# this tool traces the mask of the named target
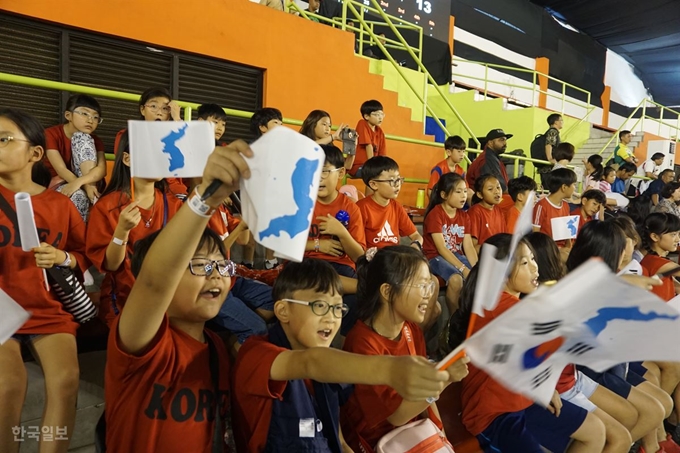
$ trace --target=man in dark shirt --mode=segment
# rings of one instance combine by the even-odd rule
[[[484,150],[469,166],[466,176],[466,180],[470,188],[474,190],[474,185],[477,178],[482,175],[487,174],[494,175],[499,181],[503,192],[507,193],[508,176],[504,165],[501,161],[499,156],[507,150],[507,140],[513,136],[512,134],[507,134],[501,129],[493,129],[487,134],[486,138],[487,142]]]
[[[660,197],[659,199],[662,188],[668,183],[671,182],[675,179],[675,172],[671,169],[666,169],[660,173],[658,178],[652,182],[644,193],[645,195],[649,196],[654,206],[659,203]]]

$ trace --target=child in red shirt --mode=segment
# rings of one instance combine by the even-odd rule
[[[444,174],[452,172],[465,177],[465,170],[460,165],[465,156],[466,145],[464,140],[459,136],[455,135],[447,138],[444,145],[447,158],[439,163],[431,169],[428,185],[428,196],[431,196],[431,193],[434,186]]]
[[[525,209],[530,193],[535,192],[537,188],[536,182],[528,176],[522,176],[508,181],[508,192],[514,204],[505,212],[506,224],[506,231],[510,233],[514,232],[516,223],[523,209]],[[532,205],[527,209],[533,209]]]
[[[21,351],[22,345],[30,347],[45,376],[46,401],[40,425],[58,426],[65,429],[67,440],[57,440],[46,432],[40,442],[48,442],[55,450],[66,451],[74,429],[79,378],[79,370],[75,334],[78,325],[56,297],[54,289],[46,290],[43,270],[55,267],[67,267],[79,273],[89,267],[84,255],[85,223],[69,199],[32,181],[32,168],[44,158],[45,140],[43,128],[35,118],[15,109],[0,109],[0,196],[5,206],[0,211],[0,288],[31,315],[24,325],[0,347],[0,383],[3,415],[0,419],[0,452],[17,452],[20,446],[13,434],[13,427],[20,426],[22,408],[26,394],[27,378]],[[35,221],[41,243],[29,253],[22,250],[16,216],[15,195],[18,191],[28,193],[31,197]]]
[[[311,451],[340,453],[348,450],[339,427],[341,385],[328,383],[353,383],[389,386],[416,405],[441,391],[450,379],[449,372],[438,372],[424,360],[408,360],[404,357],[366,356],[339,351],[330,347],[348,308],[341,300],[342,286],[337,274],[327,262],[316,259],[306,259],[299,263],[288,263],[274,285],[275,312],[278,319],[267,335],[250,337],[241,348],[235,366],[233,400],[233,426],[238,451],[252,453],[289,451],[294,452]],[[416,378],[421,383],[414,385],[402,385],[404,375]]]
[[[478,202],[471,207],[468,211],[470,226],[470,233],[475,247],[478,253],[485,240],[496,234],[507,232],[505,219],[498,205],[502,202],[502,189],[500,183],[496,177],[488,174],[478,177],[475,181],[475,192]]]
[[[604,426],[585,410],[559,398],[559,394],[555,392],[550,405],[547,409],[535,404],[525,397],[508,390],[483,371],[471,364],[469,376],[462,381],[462,421],[468,431],[476,436],[484,451],[498,451],[516,453],[541,452],[543,447],[551,451],[566,451],[568,446],[581,448],[585,451],[602,451],[605,440]],[[499,302],[493,310],[484,312],[484,316],[476,319],[472,333],[477,332],[519,302],[519,294],[531,294],[538,286],[538,269],[531,246],[526,239],[521,239],[512,261],[510,273]],[[460,309],[452,316],[449,340],[449,347],[454,348],[464,341],[470,319],[479,265],[471,273],[462,292]],[[504,259],[509,252],[512,236],[508,234],[498,234],[486,241],[497,248],[496,259]]]
[[[584,225],[588,222],[595,219],[604,219],[604,208],[606,205],[607,200],[605,194],[601,191],[597,189],[592,189],[584,192],[581,196],[581,206],[573,209],[570,214],[573,215],[579,215],[579,226],[578,231],[580,232]]]
[[[546,182],[546,187],[550,193],[548,196],[540,200],[534,207],[534,219],[533,223],[535,231],[543,232],[554,239],[552,227],[552,219],[556,218],[565,217],[570,215],[569,206],[565,199],[570,199],[575,191],[576,175],[572,170],[565,168],[560,168],[550,172],[549,177]],[[560,249],[566,248],[568,250],[571,246],[571,239],[556,241]]]
[[[370,100],[363,103],[360,109],[362,118],[357,124],[356,129],[358,136],[358,143],[355,155],[346,156],[345,167],[351,175],[358,178],[362,178],[362,167],[367,160],[375,156],[386,156],[386,147],[385,134],[380,126],[383,121],[385,116],[382,104],[376,100]]]
[[[680,219],[675,215],[668,213],[652,213],[645,219],[641,232],[642,246],[647,252],[641,263],[642,267],[651,276],[663,273],[678,267],[677,264],[666,258],[669,253],[676,251],[680,242]],[[662,278],[662,285],[653,287],[652,291],[665,301],[671,300],[678,292],[678,284],[674,282],[673,274]],[[678,271],[675,276],[680,276]]]
[[[131,178],[129,166],[129,152],[121,151],[116,157],[111,179],[100,199],[93,207],[90,214],[90,226],[87,231],[86,254],[98,271],[106,274],[101,286],[100,307],[100,316],[104,318],[109,325],[124,306],[134,281],[130,268],[130,257],[134,249],[135,242],[161,229],[178,210],[182,204],[180,200],[167,193],[165,180],[154,181],[137,177],[133,179],[135,200],[131,202]]]
[[[424,240],[423,252],[429,261],[431,272],[446,281],[446,300],[450,313],[454,313],[458,307],[458,300],[463,284],[463,280],[477,261],[477,253],[469,232],[467,212],[462,211],[467,198],[467,186],[464,178],[455,173],[446,173],[435,185],[425,216],[423,227]]]
[[[379,250],[372,258],[370,252],[359,264],[359,320],[347,336],[343,349],[350,352],[375,356],[426,356],[425,340],[419,326],[425,318],[432,293],[436,291],[437,285],[431,280],[427,260],[420,252],[404,246],[395,246]],[[418,403],[406,401],[391,388],[384,385],[357,385],[341,412],[342,432],[352,451],[372,452],[381,437],[395,429],[417,419],[426,411],[429,418],[441,429],[441,418],[436,404],[431,400]],[[464,357],[453,364],[447,370],[450,376],[447,384],[459,381],[467,375],[468,358]]]

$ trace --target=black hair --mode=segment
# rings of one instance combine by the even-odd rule
[[[83,107],[95,110],[97,114],[101,116],[101,107],[98,101],[93,97],[88,95],[82,94],[76,94],[69,97],[66,103],[65,111],[73,112],[77,107]]]
[[[661,171],[659,175],[658,174],[658,179],[661,179],[664,175],[669,173],[673,174],[673,175],[675,179],[675,174],[674,170],[670,169],[666,169],[662,171]]]
[[[589,156],[587,161],[593,166],[594,170],[590,176],[594,181],[598,181],[602,179],[604,168],[602,164],[603,158],[599,155],[595,154],[590,156]]]
[[[631,134],[631,131],[627,130],[623,130],[619,132],[619,140],[622,140],[623,136],[630,134]]]
[[[675,181],[671,181],[665,185],[664,186],[661,190],[660,195],[661,197],[666,199],[670,198],[675,191],[680,188],[680,182]]]
[[[593,220],[585,224],[579,232],[576,240],[567,260],[566,265],[569,272],[571,272],[592,257],[600,257],[608,267],[614,272],[618,272],[622,254],[626,246],[626,236],[624,230],[619,226],[612,222]]]
[[[282,113],[279,109],[268,107],[256,110],[253,114],[250,120],[250,129],[253,134],[257,137],[261,136],[260,126],[267,127],[267,125],[270,121],[275,120],[283,121]]]
[[[339,148],[332,144],[327,145],[320,145],[323,150],[325,154],[325,163],[333,166],[337,169],[344,168],[344,157],[342,152]]]
[[[673,214],[662,212],[656,212],[648,215],[640,227],[641,248],[652,254],[657,254],[652,248],[653,243],[651,239],[651,234],[661,235],[672,232],[680,231],[680,218]]]
[[[472,205],[477,204],[483,200],[477,194],[483,192],[483,189],[486,182],[487,181],[492,178],[498,180],[497,176],[490,174],[483,174],[478,177],[475,181],[474,186],[474,193],[472,199]]]
[[[124,154],[130,152],[129,147],[129,136],[127,132],[122,134],[120,139],[118,151],[115,155],[115,160],[110,179],[101,195],[103,197],[114,192],[120,192],[118,207],[122,206],[123,204],[127,203],[128,199],[122,199],[124,195],[129,198],[131,195],[131,174],[130,167],[123,162]],[[165,179],[162,179],[153,185],[158,189],[165,194],[169,189]]]
[[[52,177],[50,172],[42,161],[38,161],[33,164],[31,178],[33,182],[48,189],[51,182]]]
[[[637,167],[634,163],[630,162],[624,162],[619,166],[618,171],[632,172],[636,172],[637,171]]]
[[[368,186],[371,181],[378,177],[384,171],[389,171],[393,170],[398,171],[399,167],[397,162],[391,158],[386,156],[374,156],[366,161],[362,168],[361,176],[364,183]]]
[[[46,143],[45,139],[44,128],[36,118],[20,110],[11,108],[0,108],[0,117],[3,117],[12,122],[17,126],[31,146],[41,146],[44,150],[46,147]]]
[[[570,169],[566,168],[559,168],[554,170],[549,173],[550,177],[546,180],[546,187],[551,195],[559,191],[564,185],[569,186],[573,184],[577,181],[577,177],[574,171]]]
[[[603,205],[607,204],[606,203],[606,197],[605,193],[600,190],[596,189],[591,189],[584,192],[581,196],[582,199],[594,200]]]
[[[225,121],[226,123],[228,117],[223,108],[217,104],[211,103],[209,104],[204,104],[200,105],[197,111],[197,118],[200,119],[207,120],[212,117],[219,121]]]
[[[396,298],[402,293],[403,285],[408,283],[416,273],[420,265],[428,266],[428,261],[420,251],[408,246],[396,245],[378,250],[374,257],[369,262],[364,255],[357,262],[357,273],[358,277],[357,290],[358,309],[357,318],[368,324],[374,319],[382,306],[380,289],[383,284],[388,284],[391,288],[388,303],[391,306]]]
[[[508,186],[508,192],[511,197],[513,201],[517,201],[517,195],[524,192],[529,191],[537,191],[537,185],[535,181],[529,176],[524,175],[510,180],[509,179]]]
[[[139,101],[139,107],[144,106],[149,100],[154,98],[161,97],[168,99],[168,101],[172,101],[172,96],[169,90],[165,88],[161,87],[153,87],[144,91],[141,95]]]
[[[369,116],[374,112],[383,110],[383,106],[379,101],[375,100],[369,100],[362,103],[360,108],[360,112],[362,116],[369,115]]]
[[[461,150],[466,150],[466,144],[463,138],[457,135],[454,136],[451,136],[446,139],[444,145],[446,150],[450,150],[454,149]]]
[[[320,293],[335,295],[343,295],[343,290],[339,275],[331,265],[326,261],[318,259],[306,258],[301,263],[290,262],[286,264],[277,278],[272,291],[272,297],[274,301],[280,300],[293,297],[293,294],[298,291],[311,290]]]
[[[299,132],[313,140],[317,139],[314,134],[314,130],[318,122],[325,117],[328,117],[330,122],[331,117],[326,111],[320,110],[314,110],[310,112],[303,122]]]
[[[461,181],[465,184],[465,179],[456,173],[450,172],[441,176],[439,180],[435,185],[432,190],[429,203],[425,212],[424,217],[425,217],[438,205],[444,202],[445,198],[440,195],[444,192],[447,198],[453,190],[455,190],[458,185]]]
[[[553,159],[557,161],[563,160],[567,159],[570,163],[574,157],[575,153],[575,147],[571,144],[567,142],[562,142],[556,146],[552,153]]]
[[[131,271],[134,277],[137,278],[142,267],[145,258],[152,245],[162,230],[158,230],[144,238],[137,241],[133,244],[133,254],[130,263]],[[205,228],[197,246],[196,251],[200,250],[203,248],[208,248],[210,252],[217,251],[224,257],[227,258],[227,252],[223,242],[218,234],[209,228]]]
[[[605,180],[613,171],[615,174],[616,170],[613,167],[609,166],[604,167],[600,180]]]
[[[550,114],[547,118],[547,122],[549,126],[551,126],[562,118],[562,115],[557,113],[552,113],[554,114]]]
[[[619,226],[623,230],[626,237],[631,239],[635,241],[637,247],[641,246],[641,238],[637,230],[636,225],[632,218],[624,213],[620,213],[617,217],[611,217],[605,221],[611,222]]]
[[[661,159],[665,158],[665,155],[663,153],[657,152],[652,155],[651,160],[654,160]]]
[[[553,281],[561,279],[566,274],[566,270],[561,258],[560,252],[554,240],[549,236],[540,232],[532,232],[525,237],[532,246],[534,250],[534,258],[537,264],[539,276],[538,281],[543,282]]]
[[[473,267],[465,280],[460,299],[460,306],[450,319],[449,334],[449,346],[452,350],[462,343],[465,339],[472,311],[474,296],[477,284],[480,262],[483,256],[480,252],[480,261]],[[497,248],[495,256],[498,259],[506,259],[509,253],[512,238],[511,234],[503,233],[499,233],[488,238],[482,247],[489,244]],[[526,238],[522,238],[519,243],[525,245],[532,251],[534,250]],[[511,267],[514,268],[514,256]]]

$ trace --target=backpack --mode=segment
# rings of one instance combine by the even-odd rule
[[[547,162],[547,157],[545,149],[546,143],[546,133],[540,134],[535,137],[530,146],[531,158],[539,160],[546,160]],[[550,165],[544,164],[533,163],[536,168],[542,168],[547,167]]]

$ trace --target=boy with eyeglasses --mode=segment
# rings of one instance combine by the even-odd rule
[[[267,451],[308,451],[341,453],[348,450],[339,427],[340,401],[345,399],[351,390],[347,386],[333,383],[350,383],[390,386],[407,399],[423,401],[444,386],[449,376],[448,372],[435,373],[424,358],[404,356],[400,357],[357,355],[329,348],[348,309],[341,301],[342,285],[335,270],[325,260],[307,259],[300,263],[289,263],[280,274],[274,287],[275,311],[278,322],[273,325],[267,336],[254,336],[248,339],[241,349],[235,365],[232,418],[237,451],[253,453]]]
[[[358,142],[355,155],[346,156],[345,167],[352,176],[358,178],[362,178],[362,167],[367,160],[375,156],[386,156],[386,145],[385,134],[380,126],[385,118],[382,104],[376,100],[370,100],[365,102],[361,105],[360,112],[363,118],[357,123],[356,130],[358,137]]]
[[[53,126],[45,129],[46,145],[46,157],[42,160],[52,176],[50,187],[69,197],[78,209],[83,219],[87,219],[90,206],[100,196],[96,185],[106,177],[106,165],[103,141],[93,133],[102,121],[100,105],[96,99],[87,95],[77,94],[68,98],[64,115],[66,123]]]

